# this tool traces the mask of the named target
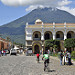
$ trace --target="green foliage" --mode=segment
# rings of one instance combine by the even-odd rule
[[[46,40],[45,43],[45,47],[52,47],[56,48],[60,45],[60,41],[58,40]]]
[[[45,47],[53,47],[53,40],[46,40],[45,43]]]
[[[69,38],[71,39],[66,39],[64,42],[65,49],[66,48],[74,48],[75,46],[75,38]]]
[[[58,54],[57,53],[53,53],[53,55],[51,56],[58,57]]]
[[[75,59],[75,51],[72,51],[71,56],[71,57]]]

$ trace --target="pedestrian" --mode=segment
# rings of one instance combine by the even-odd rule
[[[5,57],[6,53],[5,50],[3,50],[3,54]]]
[[[40,56],[42,54],[42,50],[40,50]]]
[[[3,47],[1,53],[2,53],[2,57],[4,53],[3,52]]]
[[[0,52],[0,58],[1,56],[1,50]]]
[[[66,48],[63,53],[64,57],[64,65],[65,65],[67,53],[66,50]]]
[[[68,57],[68,65],[71,65],[71,56],[70,52],[67,53]]]
[[[42,58],[42,61],[44,57],[44,72],[47,68],[47,66],[49,66],[49,55],[47,51],[46,50]],[[48,69],[49,72],[49,67]]]
[[[20,53],[21,51],[21,54],[23,54],[23,50],[21,49]]]
[[[63,53],[62,49],[59,55],[60,57],[60,65],[62,65]]]
[[[50,52],[51,53],[49,49],[48,48],[48,53],[50,56]]]
[[[36,54],[37,60],[38,64],[39,62],[39,55],[40,57],[39,53]]]

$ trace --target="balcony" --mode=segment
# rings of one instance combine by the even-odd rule
[[[41,40],[41,38],[33,38],[33,40],[37,40],[35,41]]]
[[[55,38],[58,40],[64,40],[64,38]]]

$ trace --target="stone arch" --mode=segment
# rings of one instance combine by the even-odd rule
[[[41,40],[41,32],[40,31],[37,31],[33,32],[33,40]]]
[[[54,38],[53,37],[53,35],[51,31],[46,31],[44,34],[44,39],[47,40]]]
[[[75,34],[74,31],[68,31],[67,34],[67,39],[70,38],[75,38]]]
[[[32,49],[35,54],[38,53],[40,53],[40,50],[42,50],[42,44],[39,42],[34,42],[32,46]]]
[[[56,39],[59,40],[64,40],[64,33],[61,31],[57,31],[56,34]]]

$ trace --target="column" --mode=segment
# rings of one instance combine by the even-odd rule
[[[67,39],[67,35],[66,28],[66,21],[64,24],[65,33],[64,34],[64,40]]]
[[[42,31],[41,36],[41,40],[44,40],[44,33],[43,22],[42,25]]]
[[[53,22],[53,40],[57,39],[56,38],[55,29],[55,22]]]
[[[44,33],[42,33],[41,36],[41,40],[44,40]]]
[[[67,39],[67,33],[64,33],[64,40]]]
[[[57,39],[56,38],[56,36],[54,32],[53,34],[53,40]]]

